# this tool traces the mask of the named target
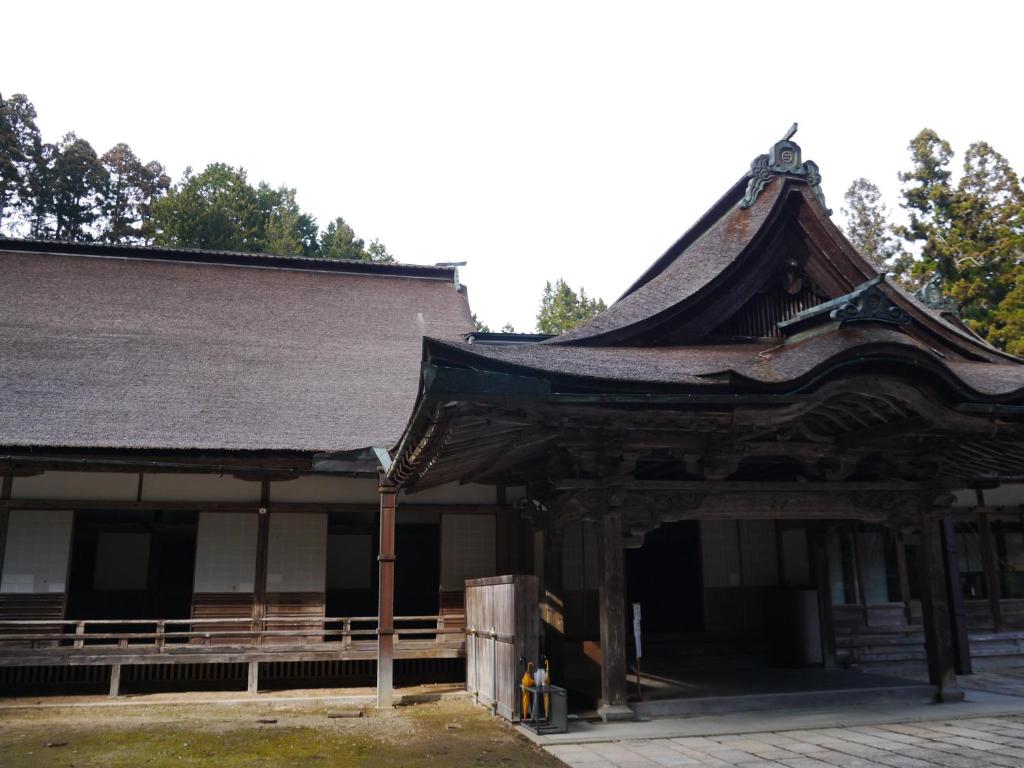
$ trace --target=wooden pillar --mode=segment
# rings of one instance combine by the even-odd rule
[[[254,584],[253,620],[254,629],[258,631],[262,628],[262,619],[266,618],[267,588],[267,574],[269,539],[269,525],[270,511],[269,504],[270,486],[269,479],[264,478],[261,483],[261,500],[258,514],[257,545]],[[260,644],[260,638],[256,637],[253,644]]]
[[[991,524],[988,514],[980,513],[978,522],[980,534],[981,552],[986,583],[986,589],[995,633],[1002,631],[1003,625],[1001,613],[1001,589],[995,554],[995,549],[992,536]]]
[[[0,508],[0,575],[2,575],[4,558],[6,547],[10,510],[6,505]],[[12,474],[5,474],[0,481],[0,500],[6,501],[10,499],[12,494],[13,478]]]
[[[953,519],[948,511],[944,516],[941,523],[943,543],[944,562],[946,577],[946,592],[949,605],[955,670],[957,674],[972,674],[972,667],[966,615],[960,579],[959,563]]]
[[[504,486],[497,486],[496,497],[497,510],[496,515],[496,566],[498,574],[507,575],[522,573],[519,557],[520,511],[507,505],[506,490]]]
[[[899,582],[900,599],[904,606],[904,615],[907,626],[913,624],[913,616],[909,575],[903,529],[899,528],[894,531],[894,542]]]
[[[604,721],[632,719],[634,715],[627,705],[625,592],[624,563],[622,536],[622,515],[618,509],[611,509],[604,505],[599,530],[600,549],[599,598],[599,612],[601,655],[601,678],[602,702],[598,712]]]
[[[815,521],[812,525],[811,533],[812,543],[811,549],[815,583],[817,590],[823,666],[827,668],[837,667],[833,608],[827,546],[827,527],[822,521]]]
[[[854,571],[856,579],[856,588],[862,613],[863,621],[865,628],[870,627],[870,617],[864,580],[865,566],[861,536],[861,525],[860,521],[855,521],[851,526],[852,534]]]
[[[564,681],[565,669],[565,613],[563,579],[563,550],[564,534],[555,522],[550,522],[543,534],[544,556],[542,589],[540,607],[543,635],[543,643],[544,653],[550,661],[553,674]]]
[[[379,567],[379,590],[377,666],[377,707],[390,708],[393,704],[394,627],[393,618],[395,569],[396,513],[398,488],[383,479],[379,487],[380,502]]]
[[[255,661],[249,661],[248,666],[247,693],[256,694],[258,691],[259,662]]]
[[[921,541],[920,556],[920,581],[928,666],[930,682],[936,687],[936,702],[961,701],[964,693],[957,686],[949,610],[946,595],[947,589],[940,521],[930,513],[930,499],[923,497],[920,506]]]
[[[119,693],[121,674],[121,664],[112,664],[111,666],[109,690],[109,697],[118,697]]]

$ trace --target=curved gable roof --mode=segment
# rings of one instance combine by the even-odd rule
[[[880,274],[876,268],[860,255],[831,220],[828,213],[805,180],[782,176],[771,179],[749,207],[741,206],[743,184],[737,184],[688,232],[609,308],[581,326],[542,343],[551,345],[616,346],[645,346],[672,343],[695,343],[725,321],[761,288],[795,242],[810,252],[801,268],[835,300]],[[909,332],[928,343],[948,349],[968,360],[1019,363],[1019,359],[988,344],[954,317],[924,305],[896,285],[887,282],[882,290],[915,321]]]

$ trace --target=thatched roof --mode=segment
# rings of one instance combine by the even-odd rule
[[[23,446],[165,449],[343,451],[395,443],[415,402],[424,335],[455,339],[473,329],[467,299],[450,268],[317,261],[254,256],[0,241],[0,444]]]

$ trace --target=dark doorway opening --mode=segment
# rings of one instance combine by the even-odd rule
[[[699,632],[704,629],[703,596],[701,577],[701,544],[699,523],[694,520],[664,524],[645,535],[643,547],[626,551],[625,563],[628,602],[641,604],[644,634],[673,634]]]
[[[436,524],[398,524],[396,530],[395,616],[406,616],[437,615],[439,610],[440,558],[440,526]]]
[[[375,509],[369,508],[362,512],[330,512],[329,519],[327,550],[325,609],[328,617],[376,616],[378,611],[378,579],[379,532]]]
[[[194,572],[198,513],[191,511],[159,510],[143,511],[76,511],[69,573],[67,618],[72,619],[162,619],[185,618],[190,615]]]

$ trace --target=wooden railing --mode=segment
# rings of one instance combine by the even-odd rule
[[[339,643],[343,648],[372,643],[376,641],[378,617],[374,616],[323,618],[304,616],[282,617],[244,618],[131,619],[41,620],[0,620],[0,655],[5,647],[79,649],[110,647],[162,650],[169,645],[261,645],[265,643]],[[453,615],[394,616],[395,644],[427,643],[456,644],[463,642],[464,629],[452,625]]]

